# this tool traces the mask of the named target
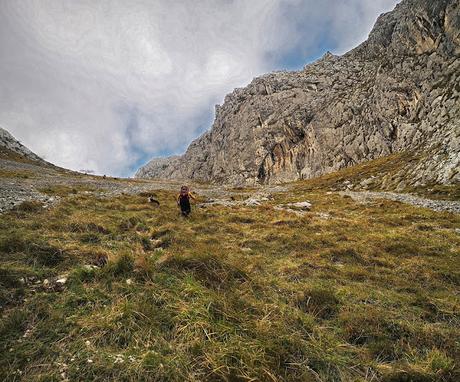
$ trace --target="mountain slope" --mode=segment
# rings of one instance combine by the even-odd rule
[[[460,181],[460,110],[459,106],[460,40],[460,26],[459,5],[456,0],[405,0],[392,12],[380,16],[367,41],[345,55],[338,57],[328,53],[320,60],[297,72],[276,72],[254,79],[249,85],[226,96],[224,104],[216,107],[216,116],[212,129],[193,142],[181,158],[153,160],[135,174],[141,178],[184,178],[233,184],[273,183],[313,177],[399,151],[417,151],[421,160],[409,162],[401,171],[401,176],[407,184],[418,185],[425,183],[452,183]]]
[[[18,155],[22,159],[28,160],[42,164],[49,164],[45,161],[23,145],[16,139],[6,130],[0,127],[0,159],[18,159]]]

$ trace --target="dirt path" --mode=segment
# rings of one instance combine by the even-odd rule
[[[420,207],[431,209],[440,212],[445,211],[460,214],[460,202],[458,201],[435,200],[423,198],[409,194],[404,194],[389,192],[376,192],[366,191],[360,192],[348,191],[344,191],[339,194],[349,196],[354,200],[358,202],[364,203],[379,199],[386,199],[400,202]]]

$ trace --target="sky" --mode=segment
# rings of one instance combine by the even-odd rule
[[[398,0],[73,0],[0,0],[0,124],[30,149],[50,162],[66,168],[116,176],[130,176],[151,158],[183,153],[190,142],[211,127],[216,104],[221,104],[226,94],[235,88],[245,86],[256,76],[275,70],[297,70],[330,51],[336,54],[343,54],[366,39],[378,15],[393,9]]]

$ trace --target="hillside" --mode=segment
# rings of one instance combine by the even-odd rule
[[[38,156],[23,145],[16,139],[6,130],[0,127],[0,159],[4,160],[8,159],[31,162],[43,165],[48,163]]]
[[[371,184],[364,200],[349,195],[350,185],[378,177],[381,171],[393,173],[408,161],[398,154],[321,177],[283,185],[254,188],[233,188],[191,185],[199,200],[189,219],[180,219],[174,199],[180,183],[107,179],[69,175],[44,178],[49,183],[41,192],[60,199],[47,209],[38,201],[26,201],[0,216],[0,303],[2,311],[0,326],[0,380],[11,381],[391,381],[458,381],[460,377],[459,312],[460,201],[456,185],[419,190],[434,199],[455,199],[451,202],[437,200],[453,212],[437,212],[416,206],[388,200]],[[147,195],[155,195],[161,206],[147,203]],[[433,199],[425,206],[437,209]]]
[[[62,197],[75,196],[82,192],[95,197],[110,197],[122,194],[133,194],[154,188],[170,189],[178,186],[173,182],[158,182],[154,183],[140,180],[126,179],[88,175],[58,167],[40,158],[17,140],[6,130],[0,128],[0,214],[28,203],[37,203],[46,209],[54,206]]]
[[[450,184],[460,182],[460,104],[459,100],[460,46],[460,6],[457,0],[403,0],[394,11],[380,16],[367,41],[343,56],[335,56],[329,53],[318,61],[297,72],[275,72],[255,79],[246,87],[227,95],[222,106],[217,106],[215,120],[211,129],[191,144],[183,156],[152,161],[137,172],[139,178],[193,179],[218,183],[245,184],[274,183],[311,178],[396,152],[409,152],[419,159],[408,163],[399,174],[401,187],[416,186],[429,183]]]

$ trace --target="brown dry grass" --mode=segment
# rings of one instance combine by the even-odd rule
[[[280,194],[260,207],[222,207],[194,208],[190,219],[181,219],[172,192],[154,191],[161,204],[160,208],[147,204],[144,197],[124,195],[110,200],[83,194],[64,199],[56,208],[49,210],[13,211],[0,217],[0,262],[2,319],[0,329],[0,377],[4,380],[61,380],[62,374],[71,380],[180,381],[237,381],[404,381],[455,381],[459,379],[459,293],[460,219],[457,215],[435,212],[388,201],[360,205],[327,190],[340,178],[354,176],[347,172],[295,184],[293,192]],[[273,209],[277,204],[307,199],[313,203],[313,209],[303,217]],[[40,280],[68,273],[69,280],[64,289],[49,291],[34,287],[34,277]],[[108,256],[108,265],[99,269],[85,268],[100,256]],[[327,220],[318,213],[329,213]]]

